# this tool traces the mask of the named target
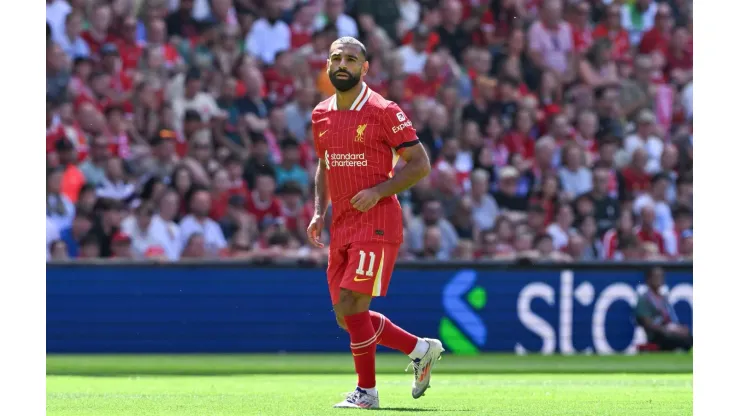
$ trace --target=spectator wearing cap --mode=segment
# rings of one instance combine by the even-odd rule
[[[672,214],[671,209],[667,200],[667,190],[670,183],[670,178],[666,175],[661,173],[653,176],[651,180],[651,184],[650,191],[643,194],[636,198],[633,204],[633,209],[636,214],[641,212],[644,206],[649,205],[653,206],[655,211],[655,222],[654,227],[656,231],[662,234],[674,229],[674,220]]]
[[[584,165],[585,154],[579,145],[571,142],[563,148],[562,153],[563,166],[559,169],[559,177],[563,192],[572,199],[580,195],[590,192],[593,187],[591,172]]]
[[[268,2],[265,9],[265,16],[255,21],[245,40],[245,48],[248,53],[257,57],[266,65],[272,65],[278,52],[290,49],[291,34],[289,26],[279,18],[283,12],[281,2]]]
[[[93,56],[98,57],[101,51],[103,45],[115,42],[115,38],[110,31],[112,20],[112,13],[110,5],[104,2],[100,2],[95,4],[92,10],[89,29],[83,32],[81,36],[87,44]]]
[[[345,0],[326,0],[324,3],[324,10],[316,15],[313,22],[314,30],[320,30],[325,27],[330,26],[336,27],[338,37],[350,36],[357,38],[359,34],[357,23],[353,18],[345,13]]]
[[[681,253],[680,250],[683,239],[688,238],[693,228],[693,216],[692,211],[687,207],[683,206],[679,206],[673,211],[674,227],[663,233],[663,237],[665,242],[665,249],[667,254],[673,258],[690,253]],[[693,244],[691,248],[693,251]]]
[[[246,208],[248,213],[254,216],[258,224],[263,225],[264,222],[281,217],[282,213],[281,205],[279,199],[275,196],[276,186],[275,177],[267,172],[261,172],[256,175],[254,188],[247,197],[246,204]]]
[[[570,80],[574,74],[572,35],[570,25],[562,20],[562,0],[545,0],[540,11],[540,19],[531,25],[527,36],[529,41],[528,49],[530,58],[536,67],[543,71],[552,71],[561,80]]]
[[[64,168],[51,168],[47,170],[46,215],[56,226],[57,230],[63,230],[70,226],[75,215],[75,206],[67,196],[62,193],[62,180],[64,173]]]
[[[114,234],[111,240],[111,254],[110,258],[113,258],[121,260],[134,260],[134,252],[132,248],[132,242],[131,237],[124,233],[119,231]]]
[[[614,59],[619,60],[626,60],[629,56],[631,46],[628,32],[622,27],[621,16],[621,8],[618,3],[613,2],[606,7],[606,13],[602,22],[595,27],[592,35],[594,40],[601,39],[608,39],[611,44],[611,52]]]
[[[629,34],[630,38],[631,45],[637,45],[645,33],[652,29],[655,23],[655,18],[658,10],[658,6],[654,0],[636,0],[633,2],[627,2],[622,5],[622,18],[621,16],[622,25]]]
[[[686,351],[690,350],[693,345],[693,337],[688,327],[680,323],[671,303],[663,293],[665,279],[663,270],[659,267],[653,267],[648,271],[645,281],[648,290],[640,295],[634,310],[635,317],[639,325],[644,328],[649,342],[657,344],[661,350],[667,351],[680,349]]]
[[[64,31],[54,35],[54,42],[59,45],[69,58],[73,59],[90,56],[90,50],[85,40],[81,37],[82,31],[83,15],[75,11],[68,13],[65,19]]]
[[[635,132],[624,139],[624,150],[630,158],[636,149],[641,148],[647,152],[648,156],[646,171],[650,173],[657,173],[660,169],[660,160],[664,147],[663,141],[655,134],[656,130],[655,117],[653,113],[649,110],[642,110],[638,116],[637,121],[637,127]]]
[[[213,96],[201,90],[201,72],[197,69],[191,69],[187,74],[185,78],[185,86],[183,95],[173,98],[172,105],[177,129],[182,127],[186,110],[193,110],[198,112],[204,122],[208,122],[213,118],[221,118],[226,115],[218,106]]]
[[[526,195],[521,195],[518,190],[519,186],[520,173],[514,166],[507,166],[499,170],[497,191],[493,195],[498,205],[502,210],[523,212],[527,211],[528,199]]]
[[[472,213],[472,219],[479,230],[485,230],[493,227],[500,211],[495,199],[488,193],[490,180],[490,174],[486,171],[481,169],[477,169],[471,173],[471,191]]]
[[[189,204],[190,214],[184,217],[180,223],[182,244],[186,251],[189,245],[193,244],[191,237],[198,235],[202,236],[204,242],[205,250],[208,256],[217,256],[218,253],[227,246],[222,230],[214,220],[208,217],[211,207],[211,195],[206,189],[200,188],[195,188],[189,194]]]
[[[449,257],[458,244],[459,237],[451,223],[444,217],[443,212],[442,205],[439,200],[433,198],[423,201],[421,215],[412,219],[409,224],[408,229],[408,247],[411,252],[422,252],[424,243],[424,235],[428,227],[439,227],[442,236],[442,240],[440,250],[441,255]]]

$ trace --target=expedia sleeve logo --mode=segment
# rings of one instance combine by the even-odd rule
[[[365,153],[328,153],[328,150],[325,154],[325,162],[328,169],[340,167],[368,167],[368,162],[365,157]]]
[[[410,120],[407,120],[399,125],[392,128],[392,130],[394,134],[399,132],[403,130],[412,126],[412,124]]]

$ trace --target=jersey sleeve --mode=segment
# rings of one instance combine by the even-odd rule
[[[316,120],[316,110],[313,110],[311,120],[312,126],[313,144],[314,150],[317,156],[317,157],[321,158],[322,156],[320,149],[319,142],[319,133],[318,128],[319,130],[318,124]]]
[[[388,145],[397,151],[415,144],[419,142],[416,132],[411,121],[395,102],[391,102],[383,111],[383,118],[384,140]]]

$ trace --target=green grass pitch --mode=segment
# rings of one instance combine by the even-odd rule
[[[77,416],[135,415],[205,416],[210,415],[271,416],[319,416],[362,412],[348,409],[332,409],[332,405],[342,399],[341,394],[352,390],[356,381],[349,354],[291,355],[258,355],[74,356],[47,356],[47,414]],[[522,415],[627,415],[692,415],[692,355],[654,354],[635,356],[538,356],[484,355],[475,357],[445,356],[435,368],[431,388],[423,398],[414,401],[410,395],[411,373],[403,373],[408,359],[398,354],[381,354],[378,358],[378,386],[382,409],[376,413],[384,415],[462,415],[467,416]]]

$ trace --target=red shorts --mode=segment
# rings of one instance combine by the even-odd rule
[[[339,294],[341,288],[368,295],[377,296],[385,296],[387,291],[400,246],[396,244],[377,242],[363,242],[361,243],[353,243],[337,248],[330,247],[327,272],[328,284],[331,297],[332,305],[336,305],[339,301]]]

